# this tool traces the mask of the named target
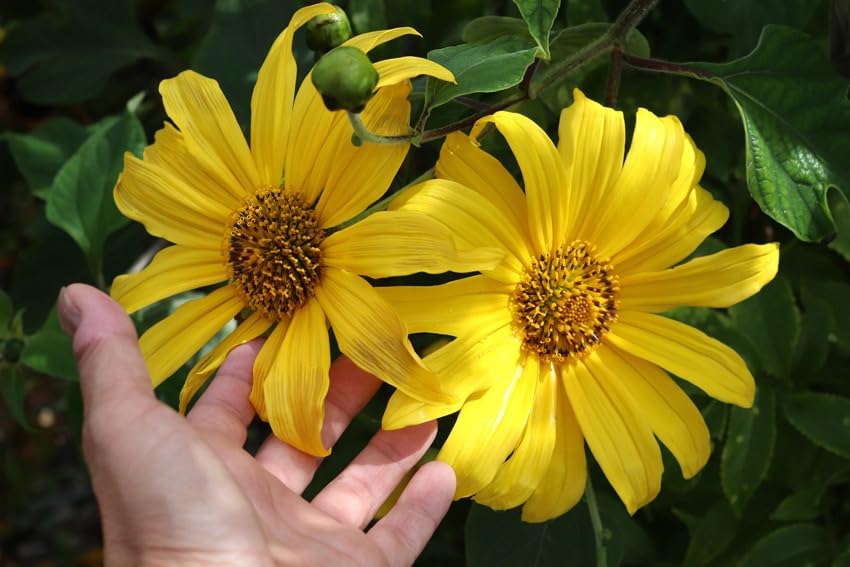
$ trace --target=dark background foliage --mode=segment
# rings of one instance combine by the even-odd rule
[[[617,103],[631,122],[637,107],[678,115],[708,159],[703,185],[729,206],[732,218],[698,253],[748,242],[782,242],[781,275],[759,295],[723,313],[689,308],[672,314],[731,344],[746,357],[760,387],[754,411],[729,408],[689,388],[710,426],[715,449],[709,464],[696,478],[685,481],[668,453],[661,496],[630,518],[597,469],[591,469],[608,565],[850,565],[850,270],[850,212],[843,195],[850,192],[850,113],[846,99],[850,60],[848,0],[663,0],[628,39]],[[156,85],[187,67],[218,79],[243,126],[247,124],[250,92],[265,51],[299,4],[282,0],[5,0],[0,6],[0,328],[0,441],[3,467],[0,488],[0,565],[95,565],[101,561],[97,511],[79,448],[80,396],[68,342],[58,329],[53,308],[59,287],[77,280],[106,287],[114,276],[147,259],[158,244],[116,212],[110,196],[125,150],[139,153],[165,118]],[[483,63],[455,87],[417,82],[412,99],[427,128],[440,128],[527,88],[532,64],[538,81],[558,62],[600,35],[623,9],[625,0],[512,1],[508,0],[350,0],[343,3],[357,32],[409,24],[424,34],[382,47],[376,58],[403,53],[472,60]],[[517,512],[498,513],[463,500],[455,504],[420,560],[421,565],[596,565],[594,529],[585,501],[561,518],[542,525],[520,524]],[[573,85],[597,100],[613,99],[608,56],[589,62],[517,107],[554,134],[560,109],[570,102]],[[359,416],[320,471],[311,493],[351,458],[377,428],[385,394]],[[556,8],[551,44],[520,29],[502,36],[476,17],[521,15],[517,5]],[[394,187],[399,188],[434,164],[438,140],[411,154]],[[144,310],[135,321],[141,331],[188,297],[184,295]],[[181,380],[178,375],[157,392],[173,405]],[[510,160],[503,143],[492,135],[486,147]],[[553,64],[535,63],[538,45],[550,51]],[[297,56],[304,65],[313,61],[298,37]],[[251,429],[252,443],[269,432],[261,423]],[[660,68],[658,59],[692,64]]]

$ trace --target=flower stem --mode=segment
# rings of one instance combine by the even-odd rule
[[[605,542],[604,530],[601,519],[597,502],[590,475],[588,474],[585,494],[585,498],[588,508],[594,534],[596,554],[596,563],[597,567],[607,567],[607,552]]]
[[[616,104],[619,88],[623,67],[623,53],[619,48],[615,48],[611,52],[604,104],[607,106],[612,107]]]
[[[625,63],[631,67],[646,71],[680,75],[688,75],[705,80],[710,80],[715,78],[715,74],[683,64],[656,59],[645,58],[623,53],[622,56]]]
[[[393,144],[410,143],[415,136],[409,135],[401,135],[387,136],[374,133],[368,130],[359,113],[347,112],[349,120],[354,130],[354,135],[352,141],[358,147],[363,141],[378,144]]]

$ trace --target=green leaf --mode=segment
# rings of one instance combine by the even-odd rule
[[[135,3],[131,0],[112,0],[108,2],[97,0],[65,0],[55,3],[55,10],[45,11],[37,17],[9,28],[8,35],[0,47],[0,57],[12,76],[18,77],[17,87],[27,101],[42,104],[68,104],[84,101],[96,95],[106,84],[113,72],[140,59],[161,56],[162,52],[139,28],[136,22]]]
[[[101,271],[103,247],[107,236],[129,221],[118,212],[113,200],[112,192],[119,174],[123,167],[123,157],[125,150],[140,154],[146,142],[144,131],[136,116],[125,112],[122,116],[106,119],[109,125],[91,135],[57,173],[47,201],[46,214],[49,221],[69,234],[86,254],[92,273],[97,277]]]
[[[768,24],[780,24],[803,28],[810,21],[818,6],[818,2],[810,0],[736,0],[732,2],[725,2],[719,7],[716,0],[685,0],[686,7],[702,25],[715,32],[729,34],[731,56],[740,56],[753,48],[764,26]]]
[[[75,382],[78,378],[76,362],[73,353],[71,338],[64,333],[59,325],[57,313],[54,307],[41,329],[35,334],[27,338],[25,346],[21,354],[20,362],[26,366],[43,374]]]
[[[805,565],[816,565],[827,561],[831,557],[829,533],[822,527],[811,524],[797,524],[778,528],[760,539],[756,543],[741,563],[741,567],[797,567]]]
[[[845,353],[850,353],[850,300],[850,285],[842,282],[834,281],[813,280],[805,282],[802,286],[803,297],[815,296],[827,303],[832,313],[835,324],[830,335],[838,344]]]
[[[836,230],[836,238],[829,243],[829,248],[840,254],[846,261],[850,261],[850,204],[843,194],[832,191],[827,195],[829,209],[833,217]]]
[[[465,538],[468,567],[512,567],[518,565],[533,567],[563,566],[565,556],[569,558],[572,565],[593,565],[595,561],[595,547],[593,530],[586,505],[582,501],[566,514],[544,523],[532,524],[522,522],[520,509],[498,512],[474,503],[467,518]]]
[[[25,405],[25,376],[14,366],[6,365],[0,367],[0,395],[13,418],[27,431],[34,431],[26,418]]]
[[[850,399],[829,393],[803,392],[789,396],[784,405],[785,416],[791,424],[814,443],[821,447],[846,458],[850,458]]]
[[[799,338],[792,362],[793,376],[811,376],[823,367],[829,353],[829,335],[835,331],[835,318],[829,303],[817,295],[810,292],[806,287],[801,292],[803,309],[802,324]]]
[[[485,43],[503,36],[508,36],[532,39],[529,33],[527,25],[522,19],[518,18],[502,16],[484,16],[471,20],[464,28],[462,34],[463,41],[467,43]]]
[[[45,200],[57,172],[83,142],[87,136],[86,128],[78,123],[63,117],[48,120],[28,134],[8,133],[5,136],[8,142],[10,151],[19,170],[27,182],[33,194]]]
[[[568,26],[574,26],[591,22],[607,22],[609,19],[601,0],[570,0],[567,2],[566,15]]]
[[[516,85],[522,81],[526,70],[535,59],[535,49],[526,39],[508,36],[502,36],[486,43],[471,43],[434,50],[428,53],[428,58],[444,66],[453,72],[456,80],[455,84],[448,83],[429,77],[426,88],[426,107],[432,109],[444,104],[457,97],[474,93],[501,91]]]
[[[829,187],[838,187],[845,195],[850,195],[850,171],[846,166],[846,157],[850,152],[850,102],[846,99],[847,83],[831,67],[817,43],[798,30],[769,25],[764,30],[756,49],[746,57],[725,64],[691,63],[686,66],[695,70],[694,77],[720,85],[736,103],[744,124],[747,153],[747,179],[750,192],[764,212],[793,231],[798,238],[808,241],[818,240],[834,232],[826,196]]]
[[[775,407],[775,392],[762,385],[758,390],[753,408],[747,409],[735,407],[731,408],[728,432],[721,459],[721,481],[724,493],[736,512],[740,514],[753,494],[766,476],[771,464],[776,434]]]
[[[542,59],[546,60],[550,60],[549,41],[549,37],[551,29],[560,6],[560,0],[513,0],[520,12],[528,27],[529,32],[534,39],[542,53]]]
[[[790,284],[783,277],[777,277],[754,296],[730,308],[729,312],[737,330],[748,338],[758,354],[762,367],[773,376],[786,379],[790,373],[793,353],[800,333],[801,319]]]
[[[684,567],[701,567],[709,563],[724,552],[730,545],[736,534],[739,521],[728,502],[720,500],[711,507],[705,515],[700,518],[692,529],[692,535],[686,553],[684,563]]]
[[[358,34],[388,28],[387,20],[385,0],[350,0],[348,4],[347,13],[354,30]]]
[[[781,501],[770,517],[771,520],[783,522],[795,522],[813,520],[821,515],[821,503],[824,491],[826,487],[822,485],[814,485],[806,487],[791,494]]]

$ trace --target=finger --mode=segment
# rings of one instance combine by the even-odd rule
[[[363,528],[374,518],[376,512],[410,469],[415,465],[433,441],[437,430],[436,422],[430,422],[398,430],[380,430],[343,472],[324,488],[312,501],[314,506],[340,522]]]
[[[406,567],[412,565],[425,546],[449,508],[455,491],[456,482],[454,473],[449,465],[438,461],[434,461],[426,464],[417,471],[395,505],[386,516],[375,525],[368,533],[383,552],[391,567]]]
[[[380,387],[381,383],[377,378],[359,368],[345,356],[340,356],[332,365],[330,371],[330,386],[325,402],[325,414],[322,432],[322,440],[326,447],[332,447],[354,417],[359,413]],[[284,443],[273,436],[269,436],[262,444],[256,455],[256,460],[291,490],[300,494],[307,487],[322,459],[304,453]]]
[[[249,400],[249,395],[252,387],[253,363],[262,345],[262,341],[256,340],[240,346],[230,352],[207,389],[196,403],[188,414],[187,419],[196,429],[229,445],[240,447],[245,443],[247,436],[247,428],[254,417],[255,411]]]

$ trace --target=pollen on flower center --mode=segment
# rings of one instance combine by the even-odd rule
[[[236,214],[226,241],[229,272],[232,282],[248,306],[268,318],[279,321],[289,316],[311,297],[320,277],[320,244],[324,236],[312,209],[306,205],[300,194],[286,194],[281,189],[274,187],[262,190],[250,198]]]
[[[577,240],[553,253],[542,254],[530,263],[510,298],[514,330],[520,336],[524,350],[547,361],[568,362],[589,354],[606,334],[617,317],[619,290],[618,279],[609,263],[596,257],[594,247],[587,242]]]

